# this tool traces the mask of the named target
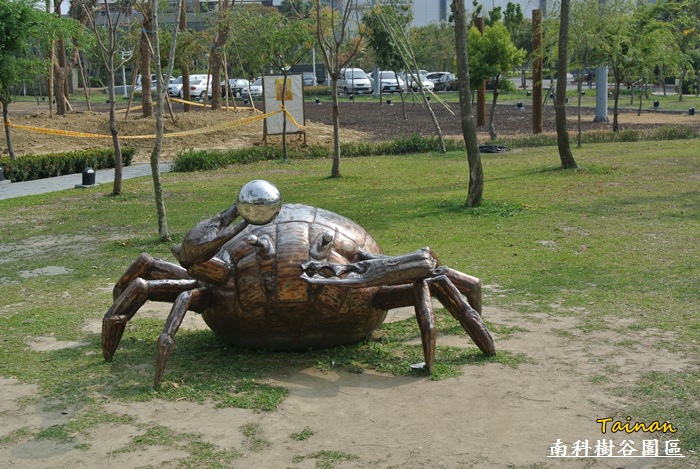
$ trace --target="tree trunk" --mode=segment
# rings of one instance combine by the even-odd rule
[[[112,138],[115,162],[115,171],[114,178],[113,195],[120,195],[122,190],[122,182],[123,164],[121,147],[118,133],[116,113],[116,102],[114,88],[115,82],[113,56],[110,56],[108,60],[110,61],[108,67],[108,93],[110,105],[109,112],[109,125]]]
[[[53,90],[56,103],[56,114],[61,116],[66,114],[67,109],[66,105],[65,86],[64,86],[68,70],[56,63],[54,63],[53,74],[54,78],[53,83]],[[59,49],[59,57],[60,55],[60,47]]]
[[[153,33],[153,12],[152,8],[148,7],[144,9],[143,15],[141,36],[139,45],[140,61],[142,98],[142,117],[153,117],[151,89],[151,54],[156,52],[152,49],[151,40]]]
[[[557,139],[560,159],[563,169],[574,169],[578,168],[571,149],[567,128],[566,117],[566,94],[567,84],[566,79],[568,68],[568,36],[569,14],[569,0],[561,0],[561,9],[559,39],[558,62],[557,71],[558,75],[556,91],[555,114],[555,121],[557,133]]]
[[[619,129],[618,111],[619,97],[620,79],[615,78],[616,81],[614,89],[614,97],[613,120],[613,126],[612,128],[613,132],[617,132]]]
[[[473,115],[471,93],[469,82],[469,69],[468,54],[466,42],[467,38],[467,28],[466,13],[463,0],[452,0],[452,11],[454,16],[455,30],[456,55],[459,89],[459,94],[462,132],[466,147],[469,166],[469,186],[466,204],[469,208],[481,205],[483,195],[484,179],[478,144],[475,119]]]
[[[496,141],[497,136],[494,125],[494,120],[495,112],[497,101],[499,94],[499,88],[500,73],[496,78],[494,87],[493,96],[492,106],[490,110],[488,122],[488,126],[490,138],[492,141]]]
[[[163,125],[164,101],[165,92],[162,74],[159,48],[158,25],[158,0],[151,0],[151,9],[150,16],[154,30],[153,37],[153,49],[156,75],[158,78],[156,81],[156,122],[154,146],[151,154],[150,161],[158,219],[159,236],[161,240],[169,240],[170,238],[164,202],[163,191],[160,176],[159,162],[162,146],[164,130]]]
[[[333,135],[334,135],[333,150],[333,156],[331,173],[331,177],[334,178],[340,177],[340,173],[339,169],[340,163],[340,137],[339,133],[340,125],[340,119],[339,104],[337,90],[337,78],[333,77],[331,81],[331,88],[333,100],[332,109]]]
[[[211,106],[212,110],[221,108],[221,88],[218,84],[220,83],[221,71],[223,67],[223,53],[230,30],[230,17],[228,14],[229,4],[229,0],[224,0],[220,2],[220,8],[217,29],[217,33],[214,42],[214,47],[211,53],[212,96]],[[232,7],[234,2],[230,2]]]
[[[9,113],[8,108],[9,100],[2,97],[0,101],[2,104],[2,110],[4,126],[8,153],[12,160],[16,160],[16,156],[13,147],[10,128],[8,124],[9,120]],[[0,170],[4,170],[1,167]]]
[[[533,34],[533,84],[532,95],[533,117],[533,134],[539,134],[543,132],[543,109],[542,91],[543,87],[542,83],[543,75],[543,55],[542,44],[543,38],[542,15],[542,10],[536,9],[532,12]]]
[[[190,99],[189,62],[190,60],[186,59],[181,62],[181,68],[183,81],[182,86],[182,99],[188,103]],[[178,30],[182,32],[187,30],[186,8],[187,0],[182,0],[181,3],[180,16]],[[189,112],[191,108],[190,104],[183,104],[183,112]]]

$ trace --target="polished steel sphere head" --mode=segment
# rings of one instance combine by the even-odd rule
[[[268,181],[262,180],[252,180],[244,185],[239,192],[237,200],[237,208],[240,215],[251,224],[256,225],[262,225],[271,222],[280,212],[282,205],[282,199],[278,188]]]

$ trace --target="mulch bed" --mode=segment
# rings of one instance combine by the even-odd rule
[[[399,97],[394,95],[392,105],[363,102],[352,102],[341,96],[340,111],[340,119],[341,127],[365,132],[370,135],[372,140],[381,141],[418,134],[422,136],[435,136],[435,128],[427,110],[420,104],[407,99],[405,107],[405,113]],[[525,135],[532,134],[532,105],[524,105],[520,110],[513,105],[504,104],[497,107],[494,117],[494,125],[497,135],[502,136]],[[433,102],[431,105],[444,136],[461,136],[460,116],[458,103],[449,103],[449,108]],[[306,120],[332,125],[331,103],[327,102],[317,105],[312,102],[306,105]],[[596,130],[612,130],[612,122],[604,123],[594,122],[595,109],[582,108],[582,123],[583,131]],[[546,106],[543,112],[543,129],[545,133],[556,132],[554,106]],[[568,110],[569,126],[569,132],[577,131],[576,108],[571,106]],[[624,115],[619,119],[624,128],[642,129],[658,126],[658,124],[625,123]],[[485,124],[477,128],[478,132],[489,132]],[[636,112],[624,111],[635,115]],[[474,113],[476,119],[476,107]]]

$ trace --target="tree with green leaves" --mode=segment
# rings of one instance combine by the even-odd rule
[[[367,43],[374,53],[376,60],[376,65],[382,70],[393,72],[398,81],[397,71],[407,68],[397,40],[399,36],[395,33],[406,29],[411,20],[410,10],[405,5],[377,4],[362,15],[362,22],[367,32]],[[400,90],[401,97],[405,112],[404,92]],[[379,89],[380,103],[382,92],[380,85]],[[379,76],[374,78],[379,81]]]
[[[570,50],[573,66],[578,68],[577,87],[577,116],[578,120],[577,147],[581,147],[582,131],[582,123],[581,108],[584,74],[589,67],[599,65],[595,54],[601,39],[601,29],[604,24],[601,20],[599,0],[576,0],[571,6],[571,21],[569,26]]]
[[[657,19],[667,22],[672,26],[676,43],[685,60],[677,64],[677,70],[679,101],[683,100],[683,82],[692,66],[691,57],[699,55],[700,43],[700,0],[670,0],[656,3],[653,7],[653,13]],[[696,68],[693,74],[700,77],[700,71]],[[700,78],[697,79],[700,85]]]
[[[520,68],[521,72],[521,86],[523,89],[527,87],[526,74],[527,65],[532,53],[533,35],[532,21],[524,17],[520,4],[509,2],[503,15],[503,23],[510,35],[512,41],[516,48],[524,50],[526,53]]]
[[[653,80],[656,69],[666,65],[674,69],[685,68],[689,66],[688,56],[682,53],[679,45],[675,40],[672,24],[656,19],[651,13],[653,9],[649,6],[639,6],[634,11],[634,20],[633,31],[638,40],[633,43],[630,59],[631,63],[630,68],[632,80],[640,84],[640,90],[644,88]],[[638,107],[638,115],[641,114],[644,93],[640,92]]]
[[[31,47],[33,43],[46,34],[47,30],[54,29],[57,25],[55,19],[49,15],[34,8],[32,2],[25,0],[0,0],[0,101],[2,109],[8,153],[12,159],[16,159],[12,143],[9,122],[9,107],[12,101],[12,88],[39,75],[45,75],[46,63],[31,54]]]
[[[380,51],[374,54],[380,56],[395,54],[390,60],[380,61],[379,66],[386,67],[395,73],[397,69],[404,70],[414,83],[421,83],[419,68],[411,44],[407,27],[410,22],[410,10],[404,8],[400,5],[396,5],[393,0],[389,0],[389,4],[377,5],[363,17],[363,23],[367,26],[370,45],[373,49]],[[447,152],[442,131],[423,87],[419,85],[418,89],[423,105],[429,114],[435,128],[441,147],[442,154]],[[405,99],[401,91],[402,104],[405,118],[406,116]],[[391,43],[391,47],[386,45]]]
[[[313,11],[313,2],[310,0],[283,0],[280,7],[280,10],[283,15],[290,18],[303,19],[311,18]]]
[[[414,27],[409,30],[409,38],[412,50],[414,51],[416,62],[425,68],[431,71],[445,71],[452,70],[455,56],[454,25],[446,22],[434,23],[419,27]]]
[[[489,115],[488,126],[491,139],[495,140],[497,136],[494,125],[494,117],[499,91],[500,80],[503,75],[522,63],[526,54],[524,50],[516,48],[510,39],[510,35],[502,22],[498,21],[490,25],[485,25],[483,36],[476,27],[470,28],[467,41],[469,53],[470,84],[474,89],[486,80],[493,80],[494,85],[492,106]]]

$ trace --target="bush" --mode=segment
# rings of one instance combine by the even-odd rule
[[[202,170],[210,170],[233,164],[244,164],[257,161],[272,160],[279,160],[283,158],[282,148],[263,146],[221,151],[193,150],[189,149],[179,153],[175,158],[171,170],[178,172],[186,172]],[[439,138],[435,137],[422,137],[415,134],[409,137],[387,142],[349,142],[341,143],[341,156],[346,157],[357,157],[383,155],[396,155],[412,153],[440,152]],[[330,148],[317,145],[313,145],[303,148],[296,148],[288,149],[288,159],[304,159],[327,158],[332,154]],[[445,144],[448,151],[464,149],[463,143],[458,140],[445,139]]]
[[[8,157],[0,157],[0,166],[3,170],[5,178],[15,182],[32,180],[82,172],[86,166],[95,169],[114,168],[114,149],[92,149],[71,152],[36,155],[29,154],[13,160]],[[133,159],[135,149],[126,146],[122,151],[122,159],[124,167],[130,165]]]
[[[304,87],[304,97],[321,97],[332,96],[331,87],[329,86],[324,86],[321,85],[317,86]]]

